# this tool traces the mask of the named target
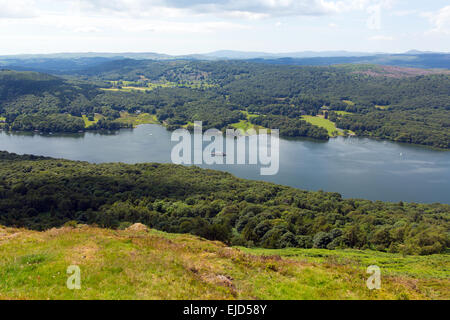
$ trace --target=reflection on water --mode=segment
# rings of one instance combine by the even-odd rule
[[[437,151],[421,147],[356,137],[348,138],[339,137],[328,142],[319,142],[307,139],[295,140],[283,138],[280,142],[280,170],[276,176],[259,176],[259,166],[251,165],[202,165],[202,167],[227,171],[239,177],[257,180],[263,180],[310,190],[322,190],[342,193],[346,197],[391,201],[437,202],[450,203],[450,152]],[[93,162],[123,162],[127,163],[154,162],[170,163],[171,149],[177,142],[171,142],[171,133],[157,125],[143,125],[133,130],[121,130],[120,132],[40,135],[31,133],[12,133],[0,132],[0,149],[21,154],[26,153]]]

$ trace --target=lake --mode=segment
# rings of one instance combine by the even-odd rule
[[[308,140],[280,140],[280,162],[278,175],[270,176],[260,176],[259,166],[251,165],[201,165],[201,167],[226,171],[242,178],[267,181],[308,190],[321,190],[340,193],[346,198],[361,198],[373,200],[431,203],[435,202],[450,203],[450,152],[438,151],[421,147],[365,138],[349,137],[339,137],[326,142],[320,142]],[[176,142],[171,142],[171,132],[158,125],[142,125],[133,130],[123,130],[110,134],[95,133],[46,135],[27,133],[14,133],[0,132],[0,150],[23,154],[34,154],[74,160],[81,160],[95,163],[112,162],[138,163],[145,162],[154,162],[171,163],[171,151]]]

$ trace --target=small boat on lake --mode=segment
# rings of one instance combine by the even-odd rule
[[[225,157],[226,155],[226,153],[224,152],[213,152],[212,151],[211,156],[220,156]]]

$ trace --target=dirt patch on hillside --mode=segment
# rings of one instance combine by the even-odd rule
[[[75,229],[71,227],[62,227],[60,228],[52,228],[46,231],[45,234],[51,237],[55,237],[60,235],[72,232]]]
[[[99,249],[97,245],[93,243],[92,244],[77,246],[73,248],[69,249],[69,254],[67,258],[67,260],[71,263],[69,264],[77,265],[94,260],[94,259],[98,258],[98,253]]]
[[[13,239],[21,235],[21,232],[8,232],[4,229],[0,229],[0,241],[4,241],[8,240]]]
[[[23,237],[27,236],[27,237],[31,236],[34,232],[23,229],[9,228],[5,228],[7,227],[0,226],[0,242],[3,241],[11,240],[19,237]]]
[[[229,288],[233,290],[235,288],[232,281],[233,279],[229,276],[227,276],[219,274],[204,274],[200,276],[203,281],[214,285],[217,285]]]

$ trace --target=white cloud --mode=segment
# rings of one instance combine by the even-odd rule
[[[373,6],[384,8],[389,7],[393,0],[244,0],[217,0],[213,1],[207,0],[60,0],[57,5],[48,0],[37,1],[33,0],[0,0],[0,17],[29,17],[59,13],[60,15],[87,14],[93,16],[103,17],[107,16],[140,18],[173,19],[203,17],[212,16],[222,18],[228,18],[252,20],[275,17],[292,16],[321,16],[333,14],[346,13],[352,11],[364,11]]]
[[[88,12],[92,14],[98,15],[113,14],[124,17],[144,17],[142,18],[151,17],[178,18],[186,15],[185,9],[181,8],[171,7],[166,4],[164,0],[78,0],[74,7],[78,9],[82,12]],[[74,0],[64,0],[72,4]]]
[[[381,15],[382,9],[380,5],[374,5],[368,7],[367,10],[369,17],[367,21],[367,27],[372,30],[380,30],[381,28]]]
[[[79,33],[95,33],[103,31],[99,28],[87,26],[82,26],[84,27],[77,27],[73,29],[74,32]]]
[[[0,18],[28,18],[33,17],[37,15],[37,10],[34,1],[30,0],[18,0],[14,1],[6,0],[0,0]]]
[[[158,21],[154,21],[150,23],[134,23],[130,20],[128,23],[122,26],[122,30],[128,32],[148,32],[171,33],[179,34],[200,33],[209,33],[222,30],[241,30],[249,28],[239,24],[230,23],[226,22],[200,22],[196,23],[190,22],[189,23],[183,22],[174,22]]]
[[[104,26],[108,28],[114,27],[114,23],[111,19],[98,17],[94,18],[86,17],[77,14],[71,15],[43,14],[35,18],[27,20],[32,26],[37,27],[44,27],[53,29],[57,32],[64,31],[79,33],[89,33],[100,32]]]
[[[142,33],[144,36],[146,32],[168,34],[186,34],[203,33],[203,34],[221,31],[235,31],[249,29],[250,27],[246,25],[238,23],[223,21],[185,21],[179,20],[171,21],[154,18],[155,19],[134,19],[133,17],[101,16],[89,16],[76,13],[72,15],[44,14],[32,19],[28,19],[27,23],[34,28],[54,29],[53,33],[103,33],[103,35],[112,33],[116,34],[137,34]],[[7,21],[9,26],[15,25],[19,25],[19,21],[11,22]]]
[[[431,32],[435,33],[439,33],[450,34],[450,6],[447,6],[443,8],[436,12],[430,13],[425,13],[424,16],[428,18],[433,26]]]
[[[183,53],[195,51],[209,51],[226,48],[230,49],[254,51],[350,50],[355,51],[379,50],[390,51],[395,50],[402,45],[408,48],[412,46],[404,42],[423,36],[424,28],[416,31],[418,36],[408,38],[399,34],[397,24],[392,24],[391,30],[371,31],[366,30],[365,23],[372,12],[368,12],[369,8],[379,8],[381,18],[403,9],[416,9],[418,5],[402,6],[387,10],[394,2],[386,0],[190,0],[43,0],[0,0],[0,37],[9,41],[1,50],[9,52],[55,50],[78,50],[89,48],[106,51],[131,50],[144,50]],[[429,29],[437,30],[449,30],[444,10],[426,16],[434,23]],[[371,29],[382,29],[381,20],[372,19]],[[423,50],[431,49],[428,43],[422,43]],[[355,38],[369,41],[347,41]],[[392,42],[394,35],[399,41]],[[436,43],[442,47],[446,44]]]
[[[373,36],[369,38],[370,40],[379,41],[391,41],[395,40],[395,38],[391,36],[379,35],[375,35],[377,36]]]
[[[314,0],[249,0],[245,1],[235,0],[216,1],[215,3],[206,3],[202,0],[193,1],[187,0],[168,0],[167,4],[177,7],[184,7],[189,8],[197,12],[207,13],[211,12],[220,13],[224,13],[243,12],[268,16],[283,16],[300,15],[309,16],[322,15],[332,13],[336,11],[336,1]]]
[[[419,11],[417,10],[399,10],[401,11],[397,11],[391,12],[392,17],[393,16],[400,17],[404,17],[412,15],[415,15],[419,13]]]
[[[383,7],[389,7],[394,0],[244,0],[217,0],[215,1],[203,0],[105,0],[81,0],[81,9],[93,12],[111,12],[122,15],[127,14],[137,16],[144,16],[156,11],[160,14],[172,12],[172,14],[179,15],[187,12],[204,15],[211,14],[227,17],[254,19],[258,19],[279,16],[317,16],[359,10],[365,10],[369,7],[375,5]],[[163,13],[159,10],[167,10]]]

